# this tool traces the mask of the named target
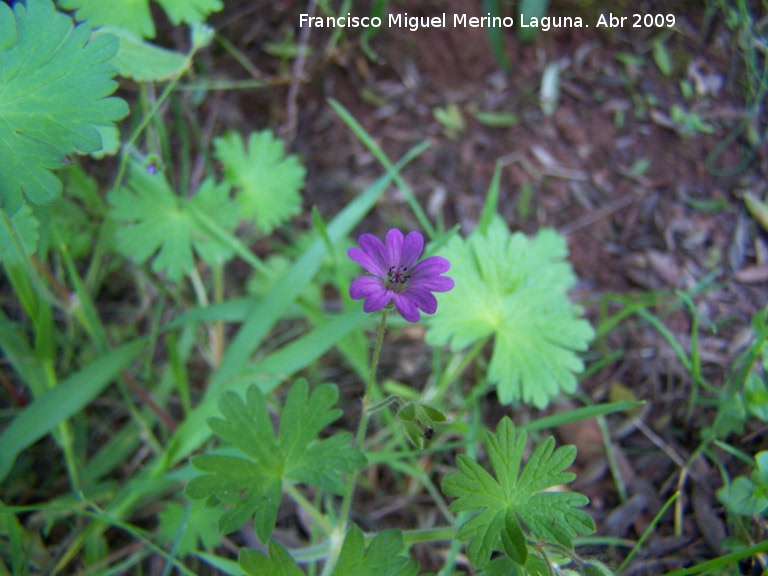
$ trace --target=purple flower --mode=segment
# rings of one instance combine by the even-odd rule
[[[409,232],[405,238],[399,229],[390,229],[383,244],[377,236],[366,233],[359,237],[360,248],[355,247],[348,250],[348,256],[368,271],[373,276],[363,276],[356,279],[350,285],[349,294],[354,299],[365,299],[363,308],[367,313],[380,310],[392,302],[403,317],[410,322],[417,322],[420,318],[420,310],[428,314],[434,314],[437,308],[437,301],[432,292],[445,292],[454,288],[454,282],[451,278],[440,275],[450,269],[450,263],[447,259],[437,256],[432,256],[416,263],[423,250],[424,242],[422,234],[416,231]]]

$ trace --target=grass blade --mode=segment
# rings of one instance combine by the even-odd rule
[[[62,381],[54,388],[46,392],[35,400],[16,417],[0,436],[0,481],[7,474],[19,453],[54,429],[58,425],[77,413],[89,403],[125,368],[135,359],[147,344],[143,338],[126,344],[108,352],[75,374]]]
[[[340,103],[333,99],[329,99],[329,103],[339,116],[363,144],[392,176],[395,182],[405,197],[408,204],[428,238],[433,239],[436,234],[436,230],[414,196],[412,191],[399,175],[399,170],[395,170],[391,162],[384,152],[375,141],[346,109]]]
[[[540,418],[526,424],[521,425],[518,427],[529,432],[552,428],[565,424],[599,416],[603,416],[609,414],[629,410],[635,407],[644,405],[645,401],[622,401],[582,407],[560,413],[554,414]]]

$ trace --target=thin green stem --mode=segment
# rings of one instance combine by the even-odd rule
[[[641,549],[644,542],[655,530],[662,517],[669,507],[678,499],[681,492],[677,491],[669,498],[644,532],[633,548],[616,571],[616,574],[620,574],[629,564],[637,552]]]
[[[217,370],[221,363],[224,353],[224,324],[222,320],[217,320],[214,325],[214,342],[212,343],[214,363]],[[214,300],[217,304],[224,301],[224,268],[222,262],[217,262],[213,267],[214,293]]]
[[[370,371],[362,406],[361,416],[356,438],[356,448],[361,451],[366,432],[370,414],[368,409],[373,395],[373,391],[379,359],[385,333],[388,310],[385,308],[382,313],[376,344],[374,348]],[[357,471],[350,474],[346,493],[343,499],[339,525],[346,529],[351,504],[358,475]]]
[[[478,355],[490,339],[490,337],[486,337],[476,342],[469,352],[459,359],[457,363],[452,362],[448,367],[451,371],[446,370],[436,386],[435,396],[441,398],[450,384],[458,378],[459,376]]]
[[[322,528],[328,535],[332,534],[334,529],[322,513],[308,500],[304,496],[296,487],[288,482],[283,485],[285,490],[295,502],[301,506],[305,511],[309,513],[312,517]]]
[[[364,439],[370,414],[368,409],[373,396],[373,389],[375,384],[376,374],[386,326],[386,322],[388,311],[386,307],[382,313],[381,321],[379,327],[376,344],[373,353],[371,368],[364,398],[362,414],[357,433],[356,446],[358,450],[362,449]]]

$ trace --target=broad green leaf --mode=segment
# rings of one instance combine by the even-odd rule
[[[189,64],[187,55],[150,44],[128,30],[112,26],[104,26],[95,31],[93,35],[112,34],[120,39],[120,47],[117,53],[111,61],[121,76],[131,78],[138,81],[157,81],[170,79],[180,75]]]
[[[114,125],[109,125],[107,126],[95,126],[100,136],[102,144],[100,149],[90,153],[91,158],[100,159],[105,156],[118,154],[121,143],[119,129]]]
[[[750,516],[764,514],[768,509],[768,451],[761,451],[755,455],[756,466],[749,478],[742,476],[737,477],[733,482],[718,490],[716,494],[718,498],[727,508],[730,512],[741,515]]]
[[[768,422],[768,384],[764,378],[761,379],[757,374],[753,373],[748,375],[744,388],[744,404],[748,412],[764,422]]]
[[[508,556],[499,556],[491,561],[480,574],[480,576],[526,576],[530,572],[524,571],[522,567],[514,562]]]
[[[129,365],[146,345],[145,340],[137,340],[110,351],[68,378],[62,381],[54,388],[44,393],[16,416],[0,435],[0,480],[7,474],[19,453],[54,429],[57,425],[71,417],[82,409],[90,402],[124,369]]]
[[[0,50],[5,50],[17,41],[17,31],[15,18],[11,7],[7,4],[0,4]]]
[[[282,545],[271,540],[268,547],[269,557],[255,550],[245,548],[241,548],[239,554],[239,564],[241,569],[247,574],[251,576],[305,576],[303,571],[299,568]]]
[[[283,142],[275,138],[270,130],[250,134],[247,145],[238,133],[230,133],[214,140],[215,155],[223,163],[225,179],[239,190],[236,197],[244,218],[253,219],[261,230],[268,233],[301,211],[301,198],[299,191],[303,186],[306,172],[296,155],[285,156]]]
[[[221,537],[217,529],[216,522],[217,511],[206,507],[204,501],[200,500],[188,504],[190,511],[186,511],[184,506],[176,502],[169,502],[163,511],[158,514],[159,524],[157,532],[158,539],[162,542],[177,542],[177,552],[180,558],[197,551],[200,546],[206,550],[211,550],[219,545]]]
[[[76,11],[75,16],[78,21],[87,21],[91,27],[100,27],[106,25],[122,28],[139,36],[151,38],[155,36],[155,29],[149,7],[149,0],[136,0],[117,2],[104,2],[100,0],[59,0],[59,4],[63,9]]]
[[[399,555],[403,547],[403,541],[401,532],[396,530],[386,530],[379,533],[366,548],[363,534],[359,527],[353,524],[348,530],[334,571],[334,576],[415,576],[418,572],[418,564],[414,561]]]
[[[398,554],[403,550],[402,534],[395,530],[386,530],[379,533],[366,548],[363,533],[357,525],[352,525],[347,532],[333,574],[335,576],[415,576],[418,572],[418,563]],[[271,541],[269,545],[269,557],[258,551],[249,549],[241,549],[239,559],[240,568],[249,576],[305,576],[282,545]]]
[[[61,196],[62,184],[51,171],[62,166],[64,157],[69,154],[95,152],[103,146],[99,130],[128,114],[128,107],[123,100],[109,96],[118,87],[112,78],[116,71],[108,62],[118,50],[119,42],[114,36],[104,35],[90,40],[91,29],[86,25],[74,26],[68,17],[56,11],[51,0],[31,0],[25,3],[17,2],[14,7],[15,24],[11,26],[6,5],[0,6],[0,42],[5,47],[0,50],[0,206],[11,216],[22,207],[25,198],[36,204],[52,203]],[[7,43],[5,34],[15,35],[15,42]]]
[[[741,515],[750,516],[760,514],[768,509],[768,498],[759,491],[751,480],[744,476],[739,476],[733,482],[717,491],[717,497],[726,507],[730,512]]]
[[[506,226],[499,218],[495,218],[484,233],[476,230],[468,239],[452,238],[440,254],[451,261],[451,275],[458,280],[453,291],[438,295],[439,313],[429,318],[428,343],[435,345],[448,344],[456,352],[486,337],[494,337],[493,352],[488,370],[488,381],[496,385],[499,398],[505,405],[519,399],[543,408],[559,391],[574,392],[577,383],[575,374],[583,370],[583,364],[575,351],[584,351],[595,334],[588,321],[577,319],[582,310],[567,299],[567,291],[575,284],[575,275],[565,258],[567,254],[566,240],[554,230],[544,229],[531,239],[520,233],[510,234]]]
[[[442,485],[445,494],[456,499],[449,507],[454,512],[476,512],[474,516],[460,527],[458,534],[460,540],[469,542],[467,550],[469,559],[476,568],[483,568],[488,564],[494,551],[504,551],[514,561],[522,565],[526,561],[527,553],[522,524],[533,539],[553,540],[565,547],[572,548],[572,536],[594,532],[595,526],[590,516],[577,508],[588,504],[588,499],[581,494],[568,492],[549,492],[552,487],[571,482],[575,475],[565,471],[575,459],[576,449],[572,445],[554,449],[554,440],[550,437],[536,448],[526,464],[522,467],[522,458],[526,443],[527,433],[516,428],[509,418],[505,416],[500,423],[496,433],[487,433],[484,443],[493,474],[465,455],[457,456],[459,471],[450,473],[445,478]]]
[[[156,0],[166,12],[171,22],[177,25],[183,22],[190,23],[201,22],[211,13],[223,9],[223,0]]]
[[[81,21],[86,20],[93,28],[106,25],[122,28],[135,35],[146,38],[153,38],[156,32],[150,9],[149,0],[127,0],[112,2],[105,2],[101,0],[59,0],[60,6],[67,10],[76,10],[76,18]],[[212,12],[220,10],[223,6],[222,0],[156,0],[162,6],[172,23],[177,25],[183,22],[190,23],[202,21]]]
[[[193,249],[205,261],[211,264],[231,258],[232,253],[227,247],[202,231],[195,221],[192,211],[197,209],[215,219],[222,228],[234,229],[238,219],[236,206],[229,200],[229,187],[223,184],[217,185],[211,177],[205,180],[195,196],[188,200],[180,198],[175,194],[162,174],[151,174],[139,164],[132,164],[130,170],[130,177],[126,187],[110,192],[108,199],[111,206],[110,217],[121,224],[116,233],[117,247],[122,253],[141,264],[153,257],[152,269],[159,273],[166,273],[169,279],[177,280],[194,267]]]
[[[227,533],[236,530],[255,514],[255,530],[262,542],[268,540],[275,525],[283,481],[315,485],[337,494],[343,494],[346,488],[341,476],[366,464],[363,455],[352,447],[350,433],[342,433],[319,439],[320,432],[341,415],[341,410],[333,408],[338,398],[338,389],[332,384],[319,385],[310,395],[306,381],[298,380],[291,388],[285,403],[277,436],[273,428],[265,397],[255,384],[247,390],[245,401],[231,390],[220,395],[220,408],[223,418],[211,418],[208,425],[220,437],[240,450],[241,456],[212,454],[193,457],[192,466],[207,474],[191,479],[186,488],[186,495],[196,499],[214,497],[230,507],[219,521],[220,531]]]

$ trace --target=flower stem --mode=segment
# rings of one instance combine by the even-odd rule
[[[300,505],[306,512],[310,514],[327,535],[331,535],[333,531],[333,527],[318,509],[308,500],[304,496],[296,487],[288,482],[285,482],[284,489],[298,505]]]
[[[489,340],[488,336],[479,341],[462,357],[449,365],[446,369],[435,388],[434,396],[438,398],[442,398],[450,384],[456,380],[473,360],[477,357]]]
[[[364,440],[370,415],[369,408],[372,400],[376,374],[385,332],[388,310],[385,308],[382,313],[381,320],[371,362],[371,368],[367,384],[357,433],[355,446],[358,450],[362,450]],[[342,505],[339,525],[346,529],[347,523],[358,475],[357,470],[350,474],[346,493],[343,500]]]
[[[379,327],[376,344],[373,353],[371,364],[371,368],[363,402],[363,409],[357,434],[356,447],[358,450],[362,449],[364,439],[370,414],[368,410],[370,406],[373,396],[373,388],[375,384],[376,376],[386,325],[388,311],[385,307],[383,311]]]

